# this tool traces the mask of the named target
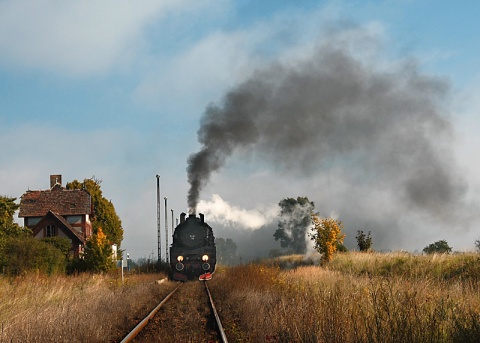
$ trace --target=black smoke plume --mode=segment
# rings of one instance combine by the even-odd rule
[[[220,105],[209,104],[201,119],[197,140],[203,145],[199,152],[190,156],[188,162],[188,179],[191,185],[188,197],[188,207],[194,212],[202,189],[208,182],[213,172],[218,171],[238,147],[248,148],[272,164],[277,171],[289,172],[300,177],[310,176],[337,165],[346,171],[352,182],[370,183],[374,188],[389,188],[406,208],[413,207],[432,216],[441,216],[452,212],[450,205],[462,197],[465,191],[464,183],[457,176],[453,166],[451,145],[453,129],[444,106],[450,92],[448,83],[444,80],[422,73],[414,62],[406,61],[385,67],[363,61],[348,50],[331,44],[317,48],[310,58],[288,64],[277,63],[255,73],[247,80],[229,91]]]

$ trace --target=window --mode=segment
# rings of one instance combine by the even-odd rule
[[[27,226],[33,226],[39,223],[39,221],[43,218],[41,217],[30,217],[26,218],[27,222],[24,224]]]
[[[66,216],[66,219],[68,223],[73,224],[81,224],[82,222],[82,217],[78,215],[79,216],[75,215],[77,216]]]
[[[52,225],[48,225],[46,228],[46,237],[54,237],[55,235],[55,231],[56,231],[54,226]]]

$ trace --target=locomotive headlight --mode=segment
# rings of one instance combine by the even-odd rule
[[[207,262],[209,258],[208,255],[203,255],[202,257],[202,261]]]
[[[180,254],[177,258],[178,263],[179,262],[182,262],[184,259],[185,258],[181,255]]]

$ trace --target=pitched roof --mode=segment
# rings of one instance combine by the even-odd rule
[[[92,202],[91,197],[86,190],[68,190],[56,184],[52,189],[41,191],[28,191],[21,196],[20,205],[19,217],[44,216],[49,211],[62,215],[77,215],[92,214]]]
[[[49,218],[47,217],[53,217],[55,221],[56,221],[60,224],[60,228],[64,228],[63,232],[68,236],[73,239],[75,239],[79,242],[83,244],[84,240],[80,233],[75,230],[63,217],[49,210],[42,220],[32,229],[34,237],[42,227],[43,229],[43,222]]]

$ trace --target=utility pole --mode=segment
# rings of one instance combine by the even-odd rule
[[[160,219],[160,175],[156,174],[157,182],[157,224],[158,244],[158,262],[161,262],[161,238]]]
[[[166,240],[165,238],[166,258],[165,260],[168,264],[169,260],[168,242],[168,224],[167,207],[167,197],[164,197],[165,203],[165,228]]]

